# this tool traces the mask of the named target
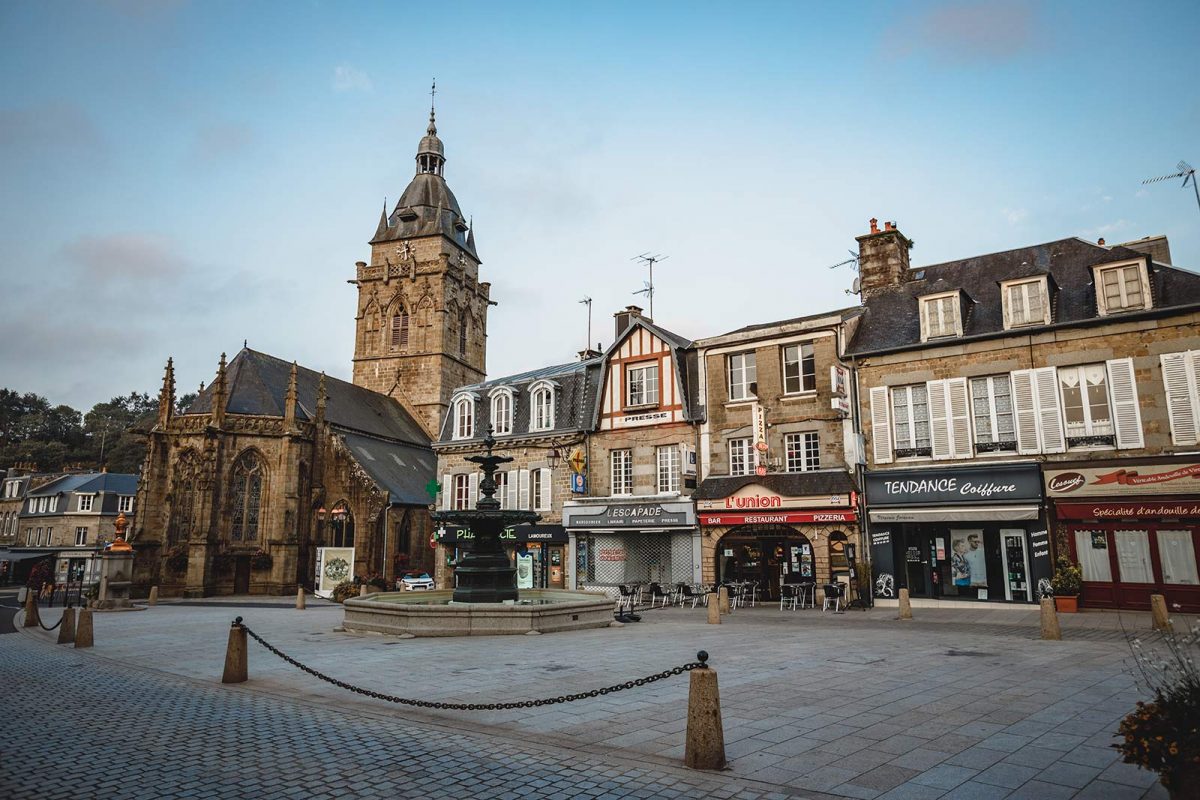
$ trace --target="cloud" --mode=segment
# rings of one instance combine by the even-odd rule
[[[236,123],[209,124],[198,131],[193,146],[193,155],[199,160],[207,162],[220,162],[238,157],[250,150],[255,142],[255,134],[249,126]]]
[[[1028,210],[1024,208],[1013,209],[1006,208],[1002,209],[1002,213],[1007,219],[1010,224],[1015,225],[1024,221],[1028,216]]]
[[[186,260],[178,255],[176,247],[167,240],[157,236],[141,234],[83,235],[63,246],[60,253],[68,263],[83,268],[90,283],[103,285],[113,283],[138,282],[171,282],[191,269]]]
[[[369,76],[364,72],[348,64],[340,64],[334,70],[332,86],[335,91],[344,92],[352,92],[357,91],[370,92],[373,86]]]
[[[107,146],[103,136],[88,113],[79,105],[68,103],[52,103],[22,108],[0,109],[0,150],[22,155],[49,150],[89,156],[92,160],[107,153]]]
[[[935,6],[891,28],[882,44],[885,54],[895,58],[922,56],[959,63],[986,63],[1009,61],[1033,48],[1035,27],[1033,7],[1025,3],[1006,4],[985,2],[962,3],[954,2]]]

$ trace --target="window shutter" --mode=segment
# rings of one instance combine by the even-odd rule
[[[889,409],[889,396],[887,387],[871,387],[870,395],[873,459],[876,464],[890,463],[892,459],[892,442]]]
[[[530,510],[530,474],[528,469],[523,469],[519,471],[519,508],[523,510]]]
[[[540,506],[537,510],[548,510],[552,509],[551,483],[552,475],[552,470],[544,467],[541,471],[541,498],[542,502]]]
[[[1194,445],[1200,441],[1200,401],[1197,384],[1197,369],[1200,365],[1200,351],[1161,354],[1160,358],[1173,444],[1178,445]]]
[[[927,395],[932,458],[937,459],[947,459],[952,456],[948,422],[949,424],[947,405],[947,388],[945,380],[927,381]]]
[[[519,477],[516,472],[511,471],[507,473],[507,483],[506,487],[507,497],[507,509],[518,509],[518,489]]]
[[[477,502],[479,476],[479,472],[472,472],[469,477],[468,488],[468,509],[475,509]]]
[[[946,388],[948,407],[950,450],[955,458],[968,458],[972,456],[970,412],[967,378],[954,378],[946,381]]]
[[[1056,453],[1065,452],[1066,445],[1056,367],[1044,367],[1033,370],[1033,375],[1039,432],[1043,453]]]
[[[441,493],[442,493],[442,510],[449,510],[451,507],[451,496],[453,492],[452,474],[444,474],[443,477]]]
[[[1037,454],[1040,450],[1040,438],[1038,432],[1038,418],[1034,396],[1033,370],[1018,370],[1011,373],[1013,402],[1018,454]]]
[[[1144,445],[1134,367],[1132,358],[1110,360],[1106,362],[1116,439],[1117,449],[1142,448]]]

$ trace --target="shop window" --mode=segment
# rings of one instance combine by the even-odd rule
[[[895,450],[897,458],[914,457],[929,457],[932,453],[930,434],[927,388],[923,383],[909,386],[896,387],[892,389],[892,417],[894,429],[894,442]]]
[[[1080,562],[1084,582],[1112,582],[1111,565],[1109,556],[1107,532],[1100,530],[1075,530],[1076,559]]]
[[[730,476],[749,475],[753,470],[753,464],[751,444],[750,438],[728,439],[730,463]]]
[[[1107,373],[1103,363],[1072,367],[1060,367],[1057,372],[1061,391],[1067,442],[1068,447],[1115,446],[1115,435],[1109,403]]]
[[[639,364],[629,365],[626,369],[626,407],[658,405],[659,401],[659,370],[657,362],[649,364]]]
[[[783,354],[784,390],[785,394],[791,394],[815,391],[816,387],[815,374],[815,363],[814,348],[812,343],[804,343],[783,347]]]
[[[1119,580],[1124,583],[1154,583],[1150,553],[1148,532],[1144,530],[1121,530],[1114,532],[1117,556]]]
[[[754,352],[729,355],[728,360],[728,371],[729,377],[728,396],[731,401],[754,399],[757,379],[756,374],[756,356]]]
[[[678,493],[680,489],[681,468],[680,463],[680,450],[677,444],[657,447],[657,484],[659,493]]]
[[[785,434],[786,468],[788,472],[799,472],[816,470],[820,468],[820,457],[819,434],[815,432]]]
[[[610,455],[611,473],[611,495],[633,495],[632,470],[632,450],[613,450]]]
[[[1192,534],[1187,530],[1157,530],[1156,535],[1160,562],[1162,567],[1163,583],[1169,584],[1194,586],[1200,584]]]
[[[971,378],[970,384],[975,445],[976,453],[1005,452],[1016,452],[1017,444],[1009,375]]]

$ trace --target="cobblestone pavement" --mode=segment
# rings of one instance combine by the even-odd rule
[[[1040,642],[1034,614],[926,610],[902,624],[886,609],[837,615],[763,608],[738,612],[719,626],[705,625],[703,609],[648,612],[642,624],[559,635],[406,640],[339,633],[340,607],[160,607],[144,612],[96,615],[96,650],[56,649],[40,631],[0,637],[0,680],[19,689],[0,696],[0,715],[10,720],[8,743],[41,737],[30,753],[48,767],[86,756],[90,764],[131,757],[161,797],[206,795],[170,794],[169,786],[238,794],[229,769],[258,782],[243,796],[328,796],[535,797],[625,797],[988,798],[1165,798],[1153,774],[1120,763],[1110,746],[1117,721],[1139,697],[1123,664],[1129,653],[1121,628],[1148,629],[1147,614],[1064,616],[1064,642]],[[720,682],[729,771],[717,774],[681,770],[687,684],[686,676],[591,700],[514,712],[423,712],[362,698],[317,681],[250,643],[250,682],[232,689],[218,684],[230,619],[239,612],[257,633],[304,663],[360,686],[419,699],[482,702],[545,697],[618,683],[690,661],[698,648],[710,651]],[[136,732],[96,759],[90,750],[115,728]],[[15,778],[8,755],[0,759],[0,797]],[[42,780],[29,793],[53,797]]]

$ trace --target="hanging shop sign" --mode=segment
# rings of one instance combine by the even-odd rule
[[[697,523],[694,508],[691,502],[675,502],[671,503],[628,503],[596,505],[563,506],[563,522],[565,527],[574,529],[649,528],[680,527],[692,527]]]
[[[869,507],[886,506],[921,506],[945,504],[957,505],[983,503],[992,504],[1020,501],[1041,501],[1041,476],[1037,464],[992,465],[985,468],[965,467],[923,470],[899,470],[869,473],[864,476]]]
[[[696,501],[697,508],[702,511],[717,511],[775,509],[838,507],[845,508],[853,505],[850,493],[806,496],[789,496],[779,494],[759,484],[749,484],[723,498],[700,500]]]
[[[834,364],[830,366],[831,390],[832,394],[844,397],[849,396],[849,389],[850,373],[849,369],[840,365]]]
[[[1160,463],[1127,467],[1093,467],[1045,470],[1046,496],[1053,498],[1142,496],[1147,495],[1189,494],[1200,492],[1200,463],[1175,462]]]
[[[1200,502],[1192,501],[1168,501],[1128,502],[1091,502],[1072,503],[1058,502],[1054,506],[1058,518],[1076,520],[1095,520],[1141,518],[1161,519],[1170,518],[1200,517]]]
[[[711,526],[722,525],[767,524],[808,524],[854,522],[858,519],[854,511],[815,511],[817,512],[741,513],[700,513],[701,525]]]
[[[587,494],[587,477],[585,473],[572,472],[570,478],[571,479],[570,488],[573,494]]]

